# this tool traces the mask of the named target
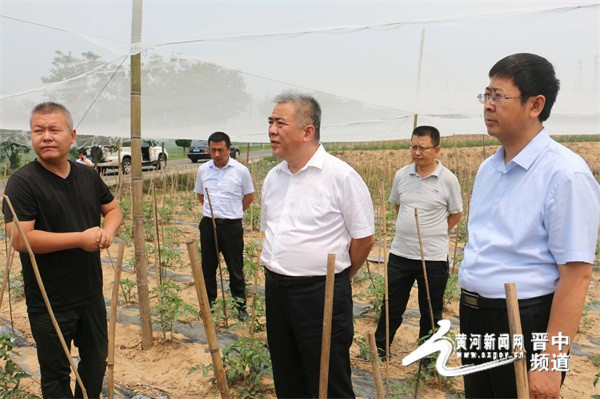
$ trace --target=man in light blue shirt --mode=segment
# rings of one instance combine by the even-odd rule
[[[504,283],[516,282],[529,372],[530,397],[559,397],[564,370],[556,359],[568,357],[569,345],[553,345],[553,337],[568,336],[571,341],[577,331],[591,277],[600,217],[600,188],[583,159],[551,138],[542,123],[548,118],[559,88],[552,65],[544,58],[531,54],[514,54],[499,61],[489,72],[490,83],[479,99],[484,105],[484,118],[488,133],[499,140],[502,145],[494,155],[481,164],[474,184],[468,227],[469,237],[459,275],[459,282],[462,288],[460,311],[461,332],[469,338],[477,335],[509,333],[505,299]],[[516,397],[514,370],[512,364],[465,376],[465,397]],[[549,358],[549,371],[531,370],[532,359]],[[548,344],[533,350],[532,333],[547,334]],[[463,359],[463,363],[483,363],[489,359]]]

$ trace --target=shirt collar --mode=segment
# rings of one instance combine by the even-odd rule
[[[228,159],[227,163],[223,168],[219,168],[214,164],[214,160],[210,159],[208,167],[211,168],[218,170],[221,170],[231,166],[233,167],[231,155]]]
[[[492,162],[495,168],[502,171],[510,169],[509,165],[513,163],[518,165],[524,169],[528,170],[543,150],[549,143],[552,140],[544,127],[505,167],[504,164],[504,158],[505,152],[503,147],[501,146],[492,158]]]
[[[443,166],[440,160],[436,159],[437,166],[435,170],[429,175],[427,177],[431,176],[435,176],[439,178]],[[410,175],[415,175],[417,174],[416,169],[416,165],[413,161],[413,163],[409,165],[409,171],[408,171]]]
[[[309,167],[316,168],[322,171],[326,157],[327,153],[321,143],[316,151],[309,160],[297,173],[299,173],[309,168]],[[282,161],[278,166],[277,172],[283,172],[290,175],[292,174],[289,168],[287,161]]]

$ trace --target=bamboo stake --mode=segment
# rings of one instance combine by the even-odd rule
[[[213,232],[215,244],[218,267],[220,279],[221,289],[223,304],[223,310],[225,322],[225,327],[228,327],[228,319],[226,310],[226,306],[224,286],[222,273],[222,269],[220,259],[220,253],[218,245],[218,240],[216,223],[213,211],[212,203],[210,197],[208,187],[205,188],[207,198],[208,200],[211,213]]]
[[[118,169],[117,167],[118,173],[118,186],[117,195],[118,201],[121,201],[122,196],[123,180],[123,174],[122,167],[119,165]],[[121,155],[121,138],[119,138],[118,141],[118,151],[117,151],[119,163],[120,163]]]
[[[217,385],[223,399],[228,399],[229,395],[225,373],[216,335],[214,323],[211,315],[211,311],[206,290],[203,274],[201,269],[197,246],[194,239],[186,242],[194,279],[195,287],[198,298],[201,314],[206,334],[209,349],[213,364],[213,368],[217,381]]]
[[[374,334],[373,332],[368,332],[368,340],[370,351],[371,364],[373,372],[373,376],[377,394],[377,399],[383,399],[384,397],[383,385],[382,383],[377,350]]]
[[[458,222],[457,225],[455,227],[455,237],[454,244],[453,257],[453,261],[452,266],[451,273],[454,274],[456,264],[457,248],[459,237],[460,227]]]
[[[327,399],[330,352],[332,325],[333,303],[335,276],[335,254],[328,254],[327,263],[327,269],[325,289],[324,311],[323,318],[323,326],[321,352],[320,369],[319,394],[319,399]]]
[[[262,250],[262,230],[259,233],[259,247],[257,253],[257,257],[256,268],[254,273],[253,292],[252,315],[250,330],[250,339],[252,340],[254,335],[256,315],[257,297],[258,273],[260,261]]]
[[[17,228],[22,240],[25,244],[40,291],[53,325],[65,354],[68,359],[72,370],[81,389],[82,393],[84,399],[88,398],[86,390],[71,356],[70,350],[67,346],[57,321],[54,314],[41,277],[34,254],[32,250],[15,212],[11,202],[8,196],[3,195],[8,205],[13,216],[13,223]]]
[[[414,208],[415,219],[420,250],[423,272],[425,283],[428,306],[432,328],[432,334],[436,332],[434,317],[432,308],[431,299],[428,281],[428,277],[426,268],[426,264],[423,246],[422,240],[420,232],[420,228],[418,216],[418,209]],[[415,393],[414,397],[416,398],[419,384],[420,373],[423,360],[424,359],[420,359],[416,385],[415,389]],[[438,386],[441,386],[441,382],[438,374]]]
[[[383,184],[380,186],[381,204],[381,211],[383,239],[383,248],[384,270],[384,303],[386,326],[385,324],[386,336],[385,348],[386,354],[385,364],[386,384],[386,396],[389,396],[389,369],[390,347],[389,320],[389,288],[388,265],[388,259],[386,255],[387,243],[387,227],[385,211],[384,190]]]
[[[504,283],[505,288],[509,326],[510,333],[514,340],[514,335],[521,335],[522,331],[516,286],[515,283]],[[517,395],[518,399],[529,399],[528,374],[525,352],[526,351],[522,350],[518,354],[523,355],[518,357],[514,363],[517,391]]]
[[[125,245],[122,241],[118,243],[117,263],[114,272],[113,288],[112,291],[109,324],[108,338],[109,342],[108,345],[107,368],[108,394],[109,399],[114,399],[114,364],[115,340],[116,322],[118,302],[118,297],[122,265],[124,254]]]
[[[12,247],[13,240],[14,236],[14,228],[11,231],[9,242],[7,249],[6,264],[2,284],[0,291],[0,309],[2,309],[3,296],[8,282],[9,276],[10,271],[15,251]]]
[[[416,222],[417,232],[419,243],[421,257],[423,272],[425,281],[427,298],[430,317],[432,328],[432,333],[435,333],[435,325],[433,313],[432,309],[430,292],[429,287],[426,267],[426,263],[425,258],[420,230],[418,215],[418,210],[416,207],[414,210],[415,218]]]
[[[150,314],[150,307],[147,274],[147,264],[145,244],[144,218],[142,206],[143,192],[141,141],[141,53],[131,54],[131,93],[130,97],[131,105],[131,174],[132,210],[136,272],[142,342],[142,350],[148,349],[153,346],[152,320]],[[143,4],[141,0],[134,0],[132,4],[132,43],[141,43],[142,17],[142,8]]]
[[[154,223],[155,227],[154,232],[154,238],[155,248],[157,255],[154,259],[157,260],[156,268],[156,272],[157,286],[161,285],[162,279],[162,264],[160,243],[158,219],[157,208],[157,202],[154,182],[152,182],[151,187],[152,202],[153,208]]]

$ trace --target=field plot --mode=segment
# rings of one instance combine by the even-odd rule
[[[192,190],[195,173],[175,173],[146,181],[144,201],[146,248],[154,337],[154,346],[142,351],[132,237],[131,208],[128,187],[124,187],[120,203],[126,219],[119,234],[126,246],[121,278],[116,331],[114,378],[116,385],[115,397],[131,397],[136,394],[157,398],[220,398],[219,392],[212,378],[211,360],[201,320],[186,244],[189,239],[197,239],[201,209]],[[226,282],[225,303],[228,318],[224,317],[220,290],[213,316],[217,328],[232,397],[239,398],[275,397],[269,370],[270,364],[266,345],[264,306],[264,274],[258,260],[260,249],[260,189],[267,171],[278,162],[270,157],[249,165],[256,187],[255,201],[245,214],[245,268],[250,319],[241,323],[235,316]],[[351,351],[353,374],[357,397],[374,398],[375,394],[367,348],[367,333],[374,331],[383,294],[383,261],[394,234],[395,216],[393,207],[387,201],[395,171],[410,162],[410,152],[404,149],[356,150],[343,149],[331,152],[351,164],[368,184],[375,205],[377,239],[367,266],[363,266],[353,283],[355,307],[355,339]],[[587,398],[600,393],[600,388],[594,386],[594,378],[600,369],[600,272],[597,254],[592,281],[579,331],[571,351],[570,370],[561,393],[564,398]],[[11,358],[33,376],[22,380],[19,389],[40,396],[38,366],[22,294],[19,259],[15,256],[10,277],[10,301],[5,294],[0,311],[2,333],[11,330],[6,324],[11,321],[22,336]],[[404,320],[392,345],[389,367],[382,363],[382,376],[388,375],[390,397],[413,396],[417,365],[403,367],[400,360],[417,347],[419,312],[414,288]],[[466,215],[474,177],[480,162],[497,147],[442,148],[440,161],[456,173],[461,183]],[[450,252],[452,273],[446,290],[444,317],[453,321],[452,332],[457,333],[459,288],[455,280],[467,235],[464,219],[451,234]],[[461,397],[462,378],[439,379],[428,370],[422,374],[418,397],[431,398]],[[596,177],[600,179],[600,141],[566,144],[586,159]],[[117,251],[113,244],[109,252],[103,251],[104,294],[109,308],[114,274],[113,265]],[[0,247],[0,264],[6,265],[6,244]],[[0,391],[10,386],[0,378]],[[156,190],[156,213],[151,193]],[[225,282],[228,278],[222,261]],[[77,358],[77,351],[73,348],[72,355]],[[451,357],[451,365],[459,364]],[[4,233],[3,219],[0,229]]]

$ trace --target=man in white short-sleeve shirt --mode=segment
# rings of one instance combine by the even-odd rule
[[[402,322],[413,284],[416,280],[418,284],[418,298],[420,313],[420,323],[419,338],[425,337],[432,328],[431,317],[428,304],[431,303],[435,324],[442,318],[443,298],[449,273],[448,256],[449,239],[448,232],[460,221],[462,214],[462,200],[459,182],[455,175],[441,164],[438,158],[440,151],[440,135],[438,130],[431,126],[419,126],[414,129],[411,139],[411,155],[413,163],[402,168],[396,173],[389,199],[395,205],[397,217],[395,234],[390,250],[388,265],[388,291],[389,323],[386,322],[385,301],[382,306],[380,317],[375,334],[376,344],[381,358],[390,351],[386,342],[386,323],[389,328],[389,345],[391,345],[396,332]],[[414,209],[418,209],[419,222],[427,273],[427,280],[424,275]],[[430,302],[427,297],[426,280],[429,286]]]
[[[272,362],[276,393],[278,398],[319,397],[319,370],[323,321],[325,281],[328,254],[335,254],[335,280],[329,376],[327,397],[353,397],[349,351],[353,337],[351,279],[365,261],[374,242],[374,212],[371,197],[361,177],[346,163],[328,154],[319,143],[319,136],[321,112],[318,102],[311,96],[289,92],[275,98],[277,104],[269,118],[269,135],[274,155],[284,160],[269,172],[264,182],[262,193],[261,229],[266,233],[261,260],[265,263],[267,336]]]
[[[212,159],[199,167],[194,192],[198,194],[198,199],[203,206],[203,217],[199,225],[203,273],[209,301],[212,306],[217,296],[216,272],[218,265],[218,257],[212,220],[213,216],[215,220],[218,249],[223,254],[229,273],[229,282],[231,293],[237,304],[238,315],[241,320],[247,320],[245,288],[245,281],[243,271],[243,250],[244,246],[242,220],[244,211],[249,207],[254,197],[254,190],[252,178],[247,167],[230,157],[230,150],[231,144],[229,136],[222,132],[215,132],[208,139],[210,154]],[[206,195],[206,188],[210,197],[210,204]],[[211,204],[214,215],[211,214]]]

